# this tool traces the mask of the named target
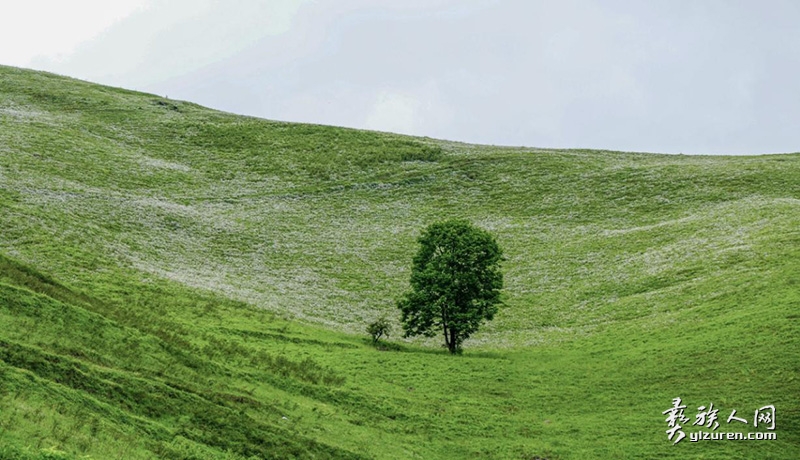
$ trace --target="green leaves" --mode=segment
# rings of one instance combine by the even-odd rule
[[[497,312],[503,280],[499,265],[502,260],[502,251],[492,235],[463,220],[450,220],[430,225],[419,239],[420,249],[414,258],[410,280],[411,290],[397,303],[401,312],[405,337],[417,335],[433,336],[441,330],[445,338],[445,344],[452,354],[460,352],[462,342],[477,330],[484,320],[491,320]]]
[[[377,344],[381,337],[386,336],[388,337],[391,332],[391,326],[388,320],[384,315],[372,323],[367,326],[367,331],[372,338],[373,344]]]

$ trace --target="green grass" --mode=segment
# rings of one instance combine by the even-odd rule
[[[694,157],[577,150],[563,151],[482,146],[331,127],[275,122],[217,112],[191,104],[30,71],[0,66],[0,459],[490,458],[800,458],[800,155]],[[464,356],[449,356],[438,339],[392,340],[376,350],[363,329],[383,313],[399,328],[394,302],[406,288],[417,235],[429,222],[464,217],[494,234],[506,253],[504,307],[494,321],[465,343]],[[769,403],[777,406],[777,441],[668,442],[663,412],[675,397],[682,397],[693,422],[697,407],[713,402],[723,422],[718,431],[752,431],[752,411]],[[751,423],[746,426],[723,423],[734,408]]]

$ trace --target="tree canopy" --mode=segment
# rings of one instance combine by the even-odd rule
[[[373,322],[368,325],[366,330],[372,338],[373,344],[377,344],[381,337],[385,336],[388,337],[391,332],[391,326],[387,318],[382,316]]]
[[[419,239],[420,248],[413,260],[410,282],[411,288],[398,303],[402,316],[404,336],[424,335],[432,337],[438,333],[444,334],[445,344],[451,353],[459,353],[464,340],[477,331],[482,322],[493,319],[498,310],[503,279],[499,264],[503,259],[501,249],[492,235],[464,220],[449,220],[429,225]]]

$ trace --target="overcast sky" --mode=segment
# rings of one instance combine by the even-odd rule
[[[356,127],[489,144],[680,153],[744,154],[800,151],[800,1],[701,1],[369,0],[73,0],[0,0],[0,63],[46,70],[93,81],[188,100],[222,110],[272,119]]]

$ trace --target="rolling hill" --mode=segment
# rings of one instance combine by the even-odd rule
[[[485,146],[325,126],[277,122],[219,112],[188,103],[28,70],[0,67],[0,459],[497,458],[800,458],[800,154],[753,156],[692,156]],[[498,316],[465,344],[464,356],[448,356],[437,339],[405,340],[396,332],[382,348],[372,347],[364,331],[367,322],[387,313],[400,331],[395,301],[406,288],[417,236],[431,221],[463,217],[494,234],[506,254],[504,306]],[[698,406],[718,407],[719,431],[765,432],[753,424],[754,409],[775,405],[777,440],[689,442]],[[678,396],[687,406],[686,439],[675,445],[667,439],[664,413]],[[749,423],[726,422],[733,409]]]

